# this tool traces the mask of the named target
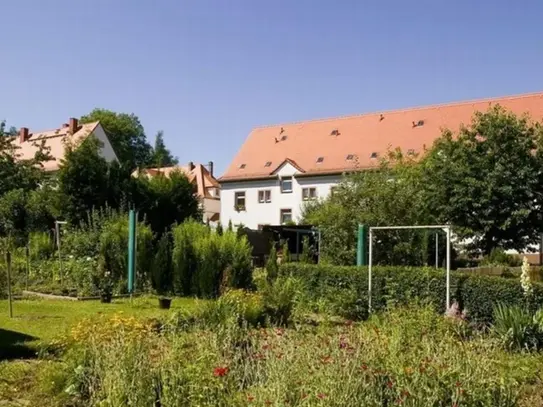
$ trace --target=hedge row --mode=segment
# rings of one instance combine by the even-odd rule
[[[287,263],[280,266],[279,275],[299,277],[305,284],[305,294],[310,302],[326,304],[332,311],[351,318],[364,318],[367,314],[368,292],[368,271],[366,267],[351,267],[308,265],[293,263]],[[493,322],[493,306],[497,301],[508,305],[526,304],[531,310],[543,306],[543,284],[534,283],[534,293],[530,300],[526,301],[519,280],[470,274],[451,271],[451,302],[456,300],[462,309],[466,310],[471,321],[488,324]],[[372,270],[372,306],[376,311],[385,308],[390,302],[402,304],[417,298],[429,301],[441,312],[445,312],[446,288],[446,278],[444,270],[421,268],[377,267]]]

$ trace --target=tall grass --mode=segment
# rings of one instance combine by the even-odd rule
[[[163,406],[363,406],[443,406],[513,407],[518,406],[526,388],[522,386],[536,379],[541,357],[505,353],[497,343],[477,335],[467,339],[461,322],[448,321],[428,307],[392,310],[361,325],[346,324],[338,327],[246,330],[237,323],[189,328],[181,332],[165,330],[160,335],[147,329],[143,335],[133,336],[130,331],[118,326],[106,340],[100,340],[98,330],[91,330],[81,345],[76,364],[85,367],[85,376],[74,387],[79,395],[91,395],[91,406],[148,406],[153,404]]]

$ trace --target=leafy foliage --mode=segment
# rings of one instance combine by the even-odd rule
[[[152,151],[152,160],[151,165],[155,167],[166,167],[173,166],[178,164],[178,159],[174,157],[171,153],[166,147],[164,142],[163,131],[159,131],[156,136],[155,141],[154,147]]]
[[[282,264],[279,270],[281,276],[292,276],[304,281],[305,297],[315,305],[325,302],[324,308],[330,312],[351,318],[362,319],[367,315],[368,291],[368,274],[366,268],[318,265],[307,265],[296,263]],[[492,324],[494,316],[494,305],[498,301],[506,305],[526,304],[528,310],[535,312],[543,301],[543,284],[533,283],[533,294],[527,300],[519,282],[515,279],[509,279],[456,272],[451,272],[451,301],[456,300],[462,310],[466,310],[467,317],[474,322],[484,324]],[[372,306],[376,311],[386,309],[388,304],[405,304],[416,298],[423,299],[431,304],[441,312],[445,312],[446,282],[445,272],[427,268],[389,267],[375,267],[372,273]]]
[[[122,113],[118,113],[105,109],[96,108],[87,115],[81,117],[81,123],[86,123],[99,121],[105,131],[122,166],[130,170],[140,167],[144,167],[150,164],[152,159],[152,149],[147,141],[144,128],[137,116],[133,114]]]
[[[540,350],[543,346],[543,308],[533,313],[528,310],[517,305],[506,306],[498,302],[494,309],[494,320],[493,331],[500,339],[505,347],[510,350]]]
[[[494,106],[484,113],[476,112],[471,124],[460,129],[457,134],[447,129],[421,162],[425,187],[423,193],[427,213],[435,213],[440,222],[449,222],[455,226],[455,232],[461,238],[473,238],[468,248],[488,255],[495,247],[521,250],[535,242],[540,231],[542,196],[542,153],[540,147],[534,155],[535,148],[541,146],[542,128],[525,117],[518,117],[498,106]]]

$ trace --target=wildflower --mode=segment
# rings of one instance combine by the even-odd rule
[[[530,265],[526,256],[524,256],[522,265],[521,270],[521,275],[520,280],[523,291],[525,296],[528,297],[533,293],[533,288],[532,283],[530,277]]]
[[[322,400],[322,399],[326,398],[326,395],[323,393],[319,393],[317,396],[318,398]]]
[[[456,387],[461,387],[461,382],[458,381],[455,383]]]
[[[228,367],[216,367],[213,372],[213,375],[216,377],[221,377],[225,376],[228,372]]]
[[[387,385],[387,386],[390,390],[393,386],[393,384],[392,380],[388,380]]]
[[[251,395],[248,395],[247,397],[247,401],[250,402],[254,401],[255,397]]]
[[[361,369],[363,370],[367,370],[368,368],[368,367],[365,363],[361,365]]]

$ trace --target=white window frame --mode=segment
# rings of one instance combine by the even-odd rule
[[[293,177],[291,176],[289,177],[281,178],[280,181],[280,187],[281,193],[292,193],[293,191]],[[286,182],[290,182],[290,189],[285,189],[284,187],[284,183]]]
[[[263,203],[271,203],[271,189],[266,189],[264,190],[258,190],[258,202],[262,204]]]
[[[308,201],[317,199],[317,188],[315,187],[306,187],[302,188],[302,200],[304,201]],[[311,192],[314,191],[314,195],[311,195]]]
[[[292,222],[293,220],[293,215],[292,208],[281,208],[280,211],[280,224],[285,224],[288,222]],[[287,212],[287,210],[290,215],[290,220],[286,221],[283,220],[284,213]]]
[[[234,204],[235,208],[243,210],[247,209],[246,208],[246,203],[247,205],[246,198],[246,192],[244,191],[235,191],[234,194]],[[238,202],[238,198],[239,200],[242,196],[243,200],[243,205],[240,205]]]

